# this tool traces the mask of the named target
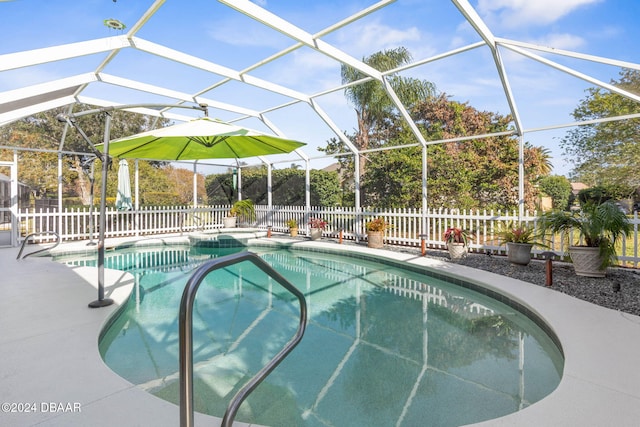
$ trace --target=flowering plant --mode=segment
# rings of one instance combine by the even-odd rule
[[[370,221],[365,224],[365,227],[367,231],[383,231],[391,225],[387,223],[386,223],[384,219],[381,217],[379,217],[375,219]]]
[[[525,225],[517,225],[509,224],[505,230],[500,232],[500,237],[503,243],[532,243],[535,239],[534,230],[530,228]]]
[[[298,225],[296,219],[292,219],[294,218],[287,220],[287,222],[286,223],[289,229],[296,228],[298,228]]]
[[[472,234],[468,231],[458,227],[448,227],[444,234],[443,239],[446,243],[462,243],[467,247],[468,241]]]
[[[309,223],[310,228],[315,228],[324,230],[328,224],[327,223],[327,222],[320,218],[310,218]]]

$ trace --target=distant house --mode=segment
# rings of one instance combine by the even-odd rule
[[[572,205],[570,207],[571,211],[580,209],[579,202],[577,197],[579,192],[585,189],[589,188],[589,186],[583,183],[579,182],[571,182],[571,188],[573,197],[574,195],[574,200]]]
[[[340,164],[337,162],[331,164],[327,166],[320,170],[327,172],[337,172],[340,180],[341,184],[344,184],[345,178],[345,172],[340,168]],[[348,182],[348,183],[353,184],[353,178],[350,178]]]
[[[340,167],[340,164],[336,162],[337,163],[333,163],[323,168],[322,170],[328,172],[339,171]]]
[[[586,189],[590,187],[586,185],[586,184],[578,182],[574,183],[572,181],[571,186],[572,192],[576,197],[580,191]]]

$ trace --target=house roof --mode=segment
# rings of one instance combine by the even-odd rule
[[[572,182],[571,185],[572,192],[575,194],[576,194],[580,191],[588,188],[590,187],[585,184],[580,182]]]

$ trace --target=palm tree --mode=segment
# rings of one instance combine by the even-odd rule
[[[533,181],[545,176],[548,176],[553,168],[551,160],[551,152],[549,149],[542,147],[534,147],[529,143],[525,143],[525,167],[527,172]]]
[[[375,126],[391,116],[397,108],[387,94],[381,82],[374,79],[366,82],[346,88],[345,95],[356,111],[358,124],[358,130],[353,144],[360,150],[368,150],[370,143],[370,135]],[[427,81],[404,77],[393,74],[387,77],[392,87],[399,97],[404,106],[408,107],[433,95],[435,91],[434,85]],[[394,69],[411,62],[412,58],[408,50],[403,47],[373,53],[368,57],[363,58],[363,62],[382,72]],[[343,64],[341,69],[342,83],[350,83],[365,78],[365,74],[347,65]],[[359,172],[361,177],[364,176],[366,157],[361,156]]]
[[[631,224],[625,214],[612,202],[607,201],[603,203],[588,202],[582,206],[580,210],[575,212],[557,211],[551,211],[542,215],[539,220],[541,234],[552,233],[562,233],[564,238],[568,240],[570,246],[582,246],[598,248],[602,263],[599,269],[603,270],[616,260],[616,244],[632,231]],[[576,232],[572,236],[571,232]]]

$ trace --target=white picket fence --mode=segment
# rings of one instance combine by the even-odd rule
[[[380,216],[390,225],[385,234],[385,243],[389,245],[420,248],[423,244],[429,249],[445,249],[442,237],[447,227],[456,226],[473,232],[471,251],[502,254],[507,250],[498,239],[499,232],[512,222],[525,222],[536,227],[536,213],[526,213],[520,220],[516,212],[495,212],[491,211],[429,210],[424,216],[420,209],[363,209],[359,212],[352,208],[313,207],[309,209],[298,206],[275,206],[257,205],[256,210],[256,222],[241,225],[271,230],[275,234],[289,232],[286,223],[289,219],[296,219],[302,236],[309,234],[308,222],[312,218],[321,218],[329,224],[323,233],[324,238],[343,239],[347,241],[366,241],[365,222]],[[125,212],[107,208],[105,237],[139,236],[212,230],[223,227],[223,220],[231,206],[173,207],[151,207]],[[96,211],[91,215],[89,209],[66,209],[59,213],[56,209],[27,209],[19,212],[20,240],[32,233],[57,232],[63,241],[98,239],[98,216]],[[636,268],[640,260],[638,253],[638,213],[630,218],[634,231],[623,243],[619,256],[619,264]],[[565,257],[567,248],[559,238],[544,248],[533,248],[534,257],[542,252],[551,250]],[[52,235],[38,234],[31,239],[37,242],[47,242],[53,239]]]

